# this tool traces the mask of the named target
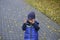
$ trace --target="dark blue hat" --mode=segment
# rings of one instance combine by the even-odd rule
[[[30,12],[28,15],[28,19],[35,19],[35,12]]]

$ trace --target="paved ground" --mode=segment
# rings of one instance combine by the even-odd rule
[[[28,13],[32,11],[34,11],[36,14],[36,20],[38,20],[40,24],[41,29],[39,31],[39,40],[60,40],[60,34],[59,36],[60,32],[60,26],[55,23],[52,21],[47,17],[40,12],[35,9],[26,3],[25,2],[24,0],[0,0],[0,39],[3,40],[23,40],[23,36],[24,38],[23,33],[23,32],[21,28],[24,18],[26,18]]]

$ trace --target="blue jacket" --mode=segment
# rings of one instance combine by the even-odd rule
[[[38,40],[38,35],[39,25],[38,27],[39,24],[36,20],[34,24],[32,24],[27,21],[27,22],[23,24],[22,29],[25,31],[24,36],[24,40]]]

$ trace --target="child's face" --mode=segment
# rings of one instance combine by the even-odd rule
[[[34,23],[35,21],[35,19],[34,19],[27,20],[31,23]]]

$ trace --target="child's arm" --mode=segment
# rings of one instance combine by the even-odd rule
[[[26,29],[26,24],[25,22],[22,26],[22,30],[25,31]]]
[[[39,24],[38,22],[35,22],[34,25],[35,30],[38,31],[40,29]]]
[[[26,20],[24,20],[24,22],[22,26],[22,30],[25,31],[26,29]]]

